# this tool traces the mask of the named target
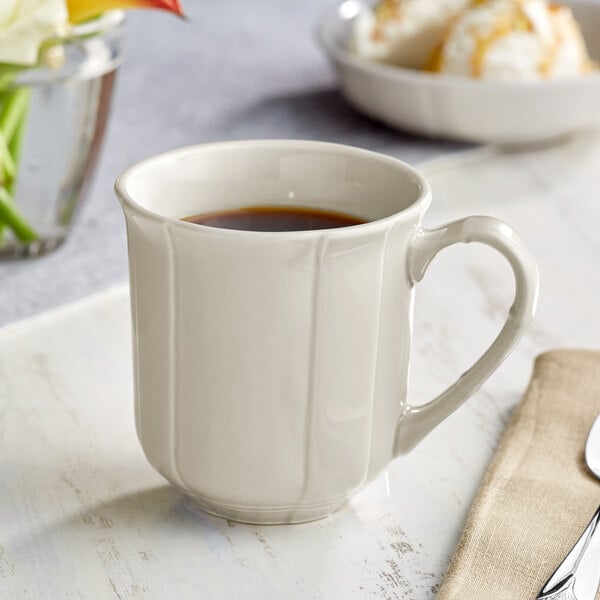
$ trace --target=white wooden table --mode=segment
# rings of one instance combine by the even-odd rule
[[[0,331],[0,599],[57,600],[148,599],[165,600],[322,598],[327,599],[432,599],[458,539],[472,498],[512,410],[526,386],[535,354],[546,349],[568,346],[600,347],[600,136],[590,135],[556,147],[530,152],[499,153],[486,151],[426,165],[436,196],[426,223],[433,225],[469,214],[490,214],[506,220],[522,234],[539,260],[542,281],[538,316],[523,342],[478,395],[427,438],[411,455],[395,462],[385,476],[365,489],[347,508],[328,519],[305,525],[258,527],[236,524],[206,515],[155,473],[144,459],[134,433],[127,291],[123,287]],[[509,267],[489,249],[471,245],[446,251],[433,264],[417,293],[411,391],[412,401],[427,400],[464,370],[491,340],[504,319],[513,292]]]

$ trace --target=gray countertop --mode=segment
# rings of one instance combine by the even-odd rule
[[[456,144],[414,137],[396,132],[365,118],[349,107],[336,91],[333,73],[315,42],[312,31],[325,3],[313,0],[297,3],[272,0],[211,2],[184,1],[190,22],[154,12],[137,12],[129,17],[125,64],[121,69],[108,131],[94,184],[66,245],[46,257],[0,264],[0,325],[29,316],[123,281],[128,277],[124,221],[111,187],[115,176],[128,165],[146,157],[179,146],[217,140],[259,138],[303,138],[342,142],[388,153],[414,164],[462,147]]]

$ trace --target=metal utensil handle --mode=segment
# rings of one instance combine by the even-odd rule
[[[564,586],[560,589],[555,591],[551,591],[549,594],[538,596],[538,600],[578,600],[573,591],[573,587],[575,579],[572,575],[565,583],[564,581]]]
[[[594,600],[600,578],[600,505],[585,530],[564,560],[542,588],[536,600]]]

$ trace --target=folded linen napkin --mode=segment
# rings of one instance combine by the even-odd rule
[[[529,600],[535,598],[540,589],[577,540],[600,502],[600,483],[586,471],[583,452],[588,432],[600,409],[600,352],[581,350],[560,350],[541,355],[536,361],[533,376],[523,401],[517,409],[478,492],[453,559],[438,593],[437,600]]]

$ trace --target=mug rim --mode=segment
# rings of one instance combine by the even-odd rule
[[[298,139],[250,139],[202,143],[180,147],[148,157],[132,165],[120,173],[115,180],[114,190],[123,208],[147,217],[161,223],[171,223],[178,227],[203,231],[212,234],[281,239],[317,237],[324,234],[339,236],[364,233],[368,230],[386,228],[393,223],[415,215],[423,215],[433,198],[430,184],[418,170],[400,159],[381,153],[346,144]],[[137,171],[159,161],[175,159],[179,156],[228,146],[240,148],[245,147],[287,147],[307,150],[327,149],[351,154],[358,157],[370,158],[382,162],[411,176],[417,181],[419,192],[415,200],[406,207],[387,216],[355,225],[311,230],[281,231],[263,231],[231,229],[209,226],[191,222],[161,214],[144,207],[127,192],[128,180],[135,175]]]

